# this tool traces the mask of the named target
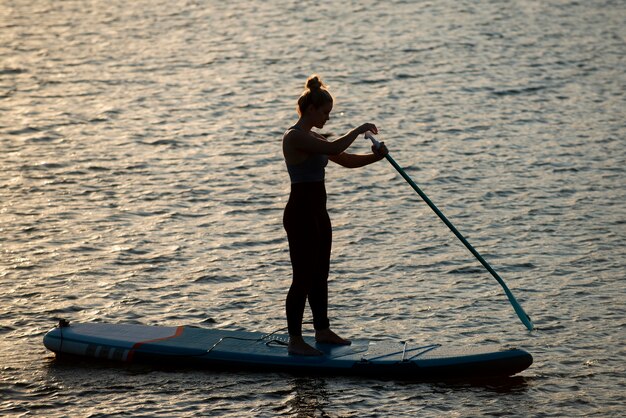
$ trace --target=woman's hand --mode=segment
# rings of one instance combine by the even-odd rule
[[[366,123],[356,128],[356,130],[358,135],[366,133],[366,132],[370,131],[374,134],[377,134],[378,132],[377,128],[374,124],[370,123]]]
[[[373,153],[380,159],[384,158],[388,153],[388,150],[384,142],[380,142],[378,146],[374,145],[373,144],[371,148]]]

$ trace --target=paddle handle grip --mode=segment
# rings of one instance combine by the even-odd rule
[[[365,134],[365,138],[371,140],[371,141],[374,146],[376,150],[380,149],[381,145],[380,141],[377,140],[370,131],[367,131]]]

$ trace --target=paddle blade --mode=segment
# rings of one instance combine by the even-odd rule
[[[524,310],[508,288],[501,281],[500,283],[503,287],[508,298],[516,313],[521,321],[526,327],[530,331],[534,330],[534,325],[530,317]]]

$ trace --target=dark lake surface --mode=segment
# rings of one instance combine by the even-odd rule
[[[332,3],[283,1],[8,1],[1,2],[0,25],[0,415],[28,416],[455,416],[620,416],[625,406],[626,230],[626,4],[621,1],[345,1]],[[516,378],[485,384],[409,383],[357,379],[120,367],[60,362],[42,346],[42,336],[61,316],[72,321],[179,325],[269,331],[285,327],[284,300],[292,274],[282,216],[290,187],[279,144],[284,130],[296,121],[295,103],[307,76],[319,72],[336,99],[326,131],[337,135],[365,122],[375,122],[395,159],[501,275],[538,327],[531,333],[523,327],[498,284],[385,161],[355,171],[329,165],[326,175],[334,237],[330,288],[332,327],[348,338],[395,339],[460,346],[492,343],[523,348],[533,355],[536,363]],[[359,138],[350,150],[367,153],[368,141]]]

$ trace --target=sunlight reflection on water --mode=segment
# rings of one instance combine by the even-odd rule
[[[619,386],[624,355],[623,264],[625,135],[624,8],[619,2],[488,2],[352,2],[341,5],[279,1],[200,3],[176,2],[10,2],[1,28],[0,65],[0,313],[1,413],[39,412],[48,415],[103,413],[185,415],[385,415],[402,416],[451,414],[486,415],[515,410],[519,415],[616,415],[625,401]],[[347,379],[318,379],[201,372],[162,372],[130,368],[99,368],[55,362],[41,345],[41,336],[61,316],[76,321],[102,321],[269,330],[284,327],[283,303],[291,272],[281,215],[290,189],[280,147],[281,134],[295,119],[295,101],[307,75],[320,72],[337,99],[327,130],[337,135],[367,120],[376,122],[394,157],[506,281],[539,328],[526,334],[498,285],[385,161],[358,171],[328,167],[327,184],[334,234],[331,294],[333,325],[349,337],[394,338],[461,345],[488,342],[521,346],[533,354],[536,363],[520,378],[497,387],[385,383]],[[365,153],[369,143],[359,139],[352,149]]]

